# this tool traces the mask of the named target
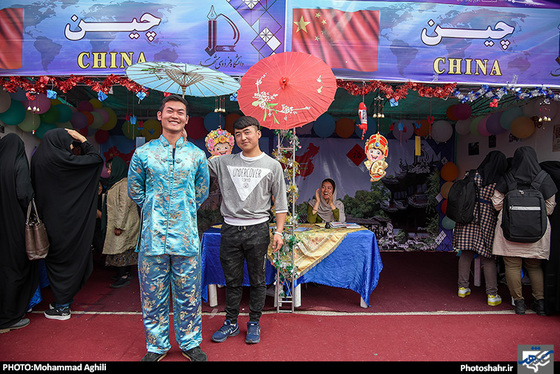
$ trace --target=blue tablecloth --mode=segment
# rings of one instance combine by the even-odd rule
[[[348,234],[335,250],[327,257],[296,280],[296,285],[312,282],[335,287],[350,289],[358,293],[369,307],[371,294],[378,284],[379,276],[383,266],[375,236],[370,230],[361,230]],[[220,228],[211,228],[202,235],[202,269],[202,297],[204,301],[208,300],[207,286],[211,284],[225,285],[225,281],[219,258],[220,238]],[[266,273],[267,284],[271,284],[275,281],[276,271],[273,265],[267,262]],[[244,286],[249,286],[249,282],[246,269],[245,268]]]

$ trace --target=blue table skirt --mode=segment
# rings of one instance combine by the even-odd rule
[[[331,254],[296,280],[296,285],[312,282],[340,288],[350,289],[358,293],[369,307],[370,296],[378,283],[380,273],[383,267],[375,236],[370,230],[361,230],[349,234]],[[211,228],[203,234],[201,246],[202,250],[202,297],[204,301],[208,300],[207,286],[211,284],[225,285],[225,281],[219,258],[220,242],[220,228]],[[274,266],[267,261],[266,274],[267,284],[271,284],[275,281],[276,273]],[[246,267],[243,285],[249,287],[249,282]]]

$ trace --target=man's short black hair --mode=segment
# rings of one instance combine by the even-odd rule
[[[181,102],[185,105],[186,109],[186,113],[188,116],[189,112],[189,106],[187,100],[182,97],[178,95],[170,95],[163,98],[160,106],[159,111],[162,112],[166,103],[170,101],[177,101]]]
[[[249,116],[242,116],[235,120],[235,121],[233,125],[234,130],[240,130],[250,126],[255,126],[257,130],[260,130],[260,125],[257,119],[253,117]]]

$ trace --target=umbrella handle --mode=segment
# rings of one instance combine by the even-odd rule
[[[289,80],[290,79],[286,77],[282,77],[279,82],[282,89],[284,89],[286,86]]]

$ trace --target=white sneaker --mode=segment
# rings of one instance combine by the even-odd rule
[[[467,287],[460,287],[458,291],[458,296],[463,298],[471,294],[471,289]]]
[[[487,298],[488,305],[493,306],[497,306],[497,305],[501,304],[502,300],[500,296],[498,295],[488,295]]]

